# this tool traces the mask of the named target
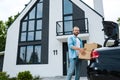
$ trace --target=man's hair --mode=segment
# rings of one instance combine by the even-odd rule
[[[74,26],[73,29],[74,31],[74,28],[78,28],[81,29],[77,26]]]

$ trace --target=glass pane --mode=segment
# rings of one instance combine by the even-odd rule
[[[26,41],[26,31],[25,33],[21,33],[21,37],[20,41]]]
[[[38,30],[42,29],[42,20],[37,20],[37,30]]]
[[[27,29],[27,22],[22,22],[22,31],[26,31]]]
[[[28,31],[33,31],[34,30],[35,22],[34,20],[30,21],[29,22]]]
[[[36,31],[35,41],[36,40],[41,40],[42,33],[40,32],[42,31]]]
[[[64,30],[65,32],[69,31],[72,32],[73,25],[72,21],[67,21],[69,22],[65,22],[64,25]]]
[[[27,46],[27,49],[26,60],[27,63],[32,63],[30,59],[31,59],[33,52],[33,46]]]
[[[72,16],[68,16],[64,17],[65,22],[64,20],[64,30],[65,34],[71,34],[72,32],[73,25],[73,21],[65,21],[68,20],[72,20]]]
[[[37,6],[37,18],[42,18],[42,14],[43,10],[42,12],[43,7],[43,3],[38,3]]]
[[[20,47],[20,54],[19,59],[19,63],[25,63],[25,55],[26,47]]]
[[[34,32],[28,32],[28,41],[34,40]]]
[[[34,19],[35,17],[35,6],[29,14],[29,19]]]
[[[64,20],[72,20],[72,16],[66,16],[65,15]]]
[[[72,3],[68,0],[64,0],[64,14],[71,14],[72,12]]]
[[[43,2],[43,0],[38,1],[41,2]]]
[[[41,61],[41,46],[39,45],[40,46],[35,46],[35,49],[34,60],[36,63],[40,63]]]

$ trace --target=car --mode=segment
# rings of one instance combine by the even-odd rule
[[[120,80],[120,52],[119,37],[118,37],[119,35],[118,30],[119,32],[118,27],[116,24],[116,23],[109,21],[104,21],[103,23],[104,29],[105,29],[106,26],[108,30],[107,30],[103,30],[105,31],[105,35],[107,36],[105,43],[104,41],[104,45],[103,47],[92,50],[91,55],[91,59],[89,65],[87,67],[87,76],[88,80]],[[109,45],[109,47],[107,44],[109,40],[114,40],[113,45]],[[114,27],[110,29],[109,27]]]
[[[88,80],[120,80],[120,47],[114,47],[108,48],[110,47],[103,47],[105,48],[100,48],[93,50],[91,54],[92,56],[91,55],[92,59],[91,58],[90,63],[88,67],[87,66]]]

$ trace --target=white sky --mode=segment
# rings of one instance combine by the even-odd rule
[[[8,20],[6,19],[10,16],[12,16],[18,13],[19,12],[20,12],[24,9],[25,5],[26,4],[31,0],[0,0],[0,20],[4,20],[2,21]],[[120,18],[120,8],[119,10],[120,4],[120,0],[103,0],[103,6],[104,10],[105,20],[115,21],[115,23],[118,18],[119,16]],[[89,4],[91,5],[89,6],[92,6],[91,2],[93,1],[91,0],[84,0]]]
[[[8,17],[16,15],[17,13],[22,11],[24,9],[25,5],[26,4],[31,0],[0,0],[0,20],[6,21],[8,18]]]
[[[114,21],[117,22],[118,18],[119,16],[120,18],[120,8],[119,10],[120,4],[120,0],[103,0],[103,5],[104,3],[103,7],[104,5],[104,11],[105,19],[108,20]]]

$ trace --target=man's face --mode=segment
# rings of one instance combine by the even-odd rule
[[[74,27],[73,29],[73,33],[76,37],[79,33],[79,28],[78,27]]]

